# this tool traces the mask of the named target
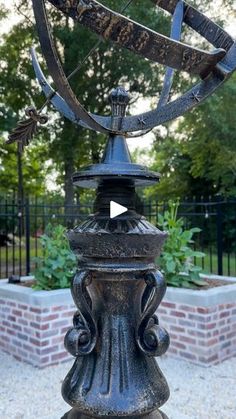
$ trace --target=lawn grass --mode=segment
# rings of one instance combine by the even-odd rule
[[[21,269],[21,274],[25,276],[26,266],[26,257],[27,257],[25,244],[25,240],[26,239],[22,238],[21,245],[9,246],[0,247],[0,279],[8,277],[11,273],[19,274]],[[35,265],[33,258],[37,256],[42,256],[43,252],[39,239],[31,238],[30,241],[30,261],[31,269],[33,269]]]
[[[218,258],[216,253],[212,253],[211,257],[210,254],[205,252],[206,256],[203,260],[199,259],[197,259],[196,264],[201,267],[202,267],[204,273],[210,274],[208,273],[218,274]],[[223,275],[228,276],[235,276],[236,278],[236,257],[233,255],[228,256],[227,254],[223,254]]]
[[[13,246],[4,247],[0,247],[0,259],[2,264],[6,262],[6,257],[8,257],[8,262],[13,261],[14,257],[15,261],[19,261],[20,257],[21,257],[23,261],[26,257],[26,252],[25,241],[23,238],[22,242],[21,247],[17,245]],[[36,246],[34,237],[32,238],[30,242],[30,254],[31,258],[42,255],[42,248],[38,240],[37,242],[37,246]]]

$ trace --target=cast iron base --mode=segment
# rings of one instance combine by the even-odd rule
[[[168,417],[162,412],[158,410],[150,413],[146,415],[138,416],[139,415],[131,416],[127,416],[128,419],[168,419]],[[75,409],[72,409],[61,418],[62,419],[94,419],[94,417],[82,414]],[[100,419],[106,419],[109,417],[105,416],[101,416]],[[121,418],[116,416],[115,417],[110,416],[110,419],[112,419]]]
[[[96,197],[94,208],[95,213],[68,234],[71,248],[79,257],[78,269],[72,281],[72,295],[78,310],[73,317],[73,326],[67,333],[65,339],[65,347],[75,358],[75,362],[63,382],[62,393],[64,399],[72,408],[62,419],[169,419],[158,409],[168,400],[169,394],[168,385],[157,363],[155,358],[164,354],[169,347],[169,335],[161,326],[155,313],[163,298],[166,290],[166,283],[161,273],[156,270],[155,260],[160,254],[166,235],[137,213],[135,207],[136,198],[134,185],[141,180],[145,183],[158,179],[159,175],[150,173],[132,164],[125,138],[118,135],[110,136],[100,170],[96,165],[76,174],[74,180],[79,186],[90,187],[93,181],[98,182]],[[114,219],[110,219],[110,203],[111,199],[128,208],[127,212]],[[115,103],[119,103],[119,97]]]

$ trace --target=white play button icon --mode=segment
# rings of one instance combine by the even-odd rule
[[[110,217],[111,219],[116,217],[128,211],[129,210],[125,207],[119,204],[114,201],[110,201]]]

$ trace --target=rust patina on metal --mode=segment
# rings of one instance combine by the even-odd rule
[[[75,123],[96,131],[108,134],[108,141],[101,163],[83,168],[72,177],[76,186],[96,189],[94,212],[85,222],[68,232],[71,247],[78,256],[78,270],[72,282],[72,294],[78,310],[74,315],[73,326],[65,336],[66,349],[75,357],[74,365],[63,382],[62,395],[72,408],[63,419],[115,418],[124,417],[135,419],[168,419],[159,409],[169,397],[168,385],[154,358],[167,352],[169,344],[169,335],[160,325],[155,313],[165,293],[166,287],[165,281],[155,264],[155,259],[160,254],[166,235],[148,222],[145,218],[138,214],[135,208],[135,188],[139,186],[149,186],[159,181],[160,175],[140,165],[132,163],[126,141],[128,133],[144,132],[178,117],[201,103],[232,75],[236,68],[236,44],[225,31],[197,10],[182,0],[153,0],[153,5],[159,6],[173,15],[170,39],[110,10],[94,0],[48,0],[66,15],[95,32],[101,37],[128,49],[133,52],[167,67],[162,92],[155,110],[132,116],[125,116],[130,97],[122,87],[115,88],[110,95],[111,116],[97,115],[87,112],[73,92],[60,62],[48,22],[44,0],[32,0],[42,50],[57,90],[51,87],[43,73],[34,50],[31,53],[36,76],[47,98],[62,114]],[[27,146],[36,130],[38,123],[45,123],[47,118],[35,109],[27,110],[28,119],[20,124],[10,137],[9,142],[18,141]],[[170,102],[173,78],[175,70],[182,71],[199,76],[199,82],[182,96]],[[208,52],[181,43],[181,31],[185,23],[212,44],[216,50]],[[128,208],[128,212],[110,220],[110,203],[111,199]]]
[[[58,0],[48,0],[64,13],[96,33],[105,39],[111,40],[117,44],[160,64],[193,74],[201,75],[203,77],[208,75],[218,62],[222,60],[226,53],[224,49],[216,50],[210,53],[187,45],[172,39],[153,31],[122,15],[114,12],[94,0],[90,0],[87,2],[79,0],[75,1],[71,0],[62,1]]]
[[[119,129],[114,131],[110,117],[92,114],[86,110],[75,96],[72,90],[61,65],[52,37],[43,0],[33,0],[34,11],[42,47],[50,73],[56,86],[56,91],[51,87],[43,73],[34,51],[32,49],[32,58],[36,76],[47,98],[47,101],[52,103],[56,109],[73,122],[87,128],[105,133],[118,132],[122,134],[133,133],[143,130],[147,131],[157,126],[179,117],[200,104],[234,73],[236,66],[236,44],[230,35],[204,15],[185,2],[174,0],[168,2],[161,0],[152,2],[174,15],[172,29],[171,38],[162,37],[159,33],[155,35],[161,39],[167,39],[171,46],[166,55],[166,62],[168,66],[162,94],[155,109],[138,115],[124,117],[118,125]],[[171,55],[171,60],[175,59],[178,44],[184,46],[180,42],[180,29],[182,21],[200,34],[216,48],[220,48],[220,54],[225,56],[213,66],[207,66],[209,75],[175,100],[169,101],[173,74],[173,68],[169,66],[170,60],[167,56]],[[68,13],[72,13],[76,6],[83,6],[83,12],[80,18],[86,12],[86,26],[90,20],[94,21],[94,2],[84,1],[79,5],[78,1],[69,2],[52,0],[53,4]],[[198,53],[198,49],[190,48],[191,54]],[[15,141],[15,131],[8,141]],[[127,25],[128,18],[123,18]],[[100,5],[110,13],[114,13]],[[176,45],[172,39],[178,41]],[[190,51],[188,45],[186,51]],[[172,49],[174,44],[176,48]]]
[[[154,110],[138,115],[123,118],[118,131],[122,134],[139,131],[143,129],[147,130],[176,118],[198,105],[210,95],[225,81],[230,77],[235,70],[236,66],[236,45],[230,36],[222,29],[202,14],[182,1],[184,8],[183,21],[201,34],[216,47],[223,47],[225,51],[223,59],[213,67],[210,67],[211,71],[208,76],[180,97],[170,102],[164,102]],[[40,36],[42,49],[44,53],[50,73],[53,78],[59,94],[55,93],[47,81],[43,74],[35,54],[33,54],[33,61],[36,74],[43,89],[47,97],[52,95],[51,101],[57,109],[74,122],[95,130],[102,132],[113,132],[111,125],[111,118],[98,115],[90,114],[84,109],[72,92],[61,65],[54,46],[46,16],[43,0],[33,0],[35,15]],[[165,7],[167,11],[174,12],[174,2],[164,2],[159,2],[161,7]],[[67,2],[53,0],[53,4],[57,4],[66,11],[71,9],[63,4]],[[171,48],[168,54],[175,57],[176,53],[176,49]],[[86,13],[91,13],[91,20],[94,21],[92,11],[93,9],[86,8]],[[180,3],[175,1],[177,7]],[[169,67],[169,61],[165,61]],[[146,122],[143,127],[142,121]],[[78,3],[75,0],[74,5]]]

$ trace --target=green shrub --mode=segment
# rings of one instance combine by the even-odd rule
[[[55,227],[49,224],[44,235],[40,239],[43,250],[43,256],[41,257],[34,258],[36,265],[35,271],[33,273],[37,282],[33,289],[40,290],[53,290],[66,288],[70,286],[70,280],[75,272],[76,270],[76,257],[70,249],[68,240],[65,234],[65,228],[59,224]]]
[[[168,285],[176,287],[195,288],[207,284],[200,277],[201,268],[193,264],[194,258],[202,258],[206,255],[201,252],[195,251],[191,248],[194,242],[192,239],[193,235],[202,231],[198,228],[193,228],[189,230],[184,230],[184,220],[181,218],[177,218],[177,214],[179,203],[169,202],[169,210],[165,211],[163,216],[161,215],[158,216],[158,223],[160,227],[168,233],[168,237],[165,243],[162,254],[158,260],[159,265],[165,276]]]

